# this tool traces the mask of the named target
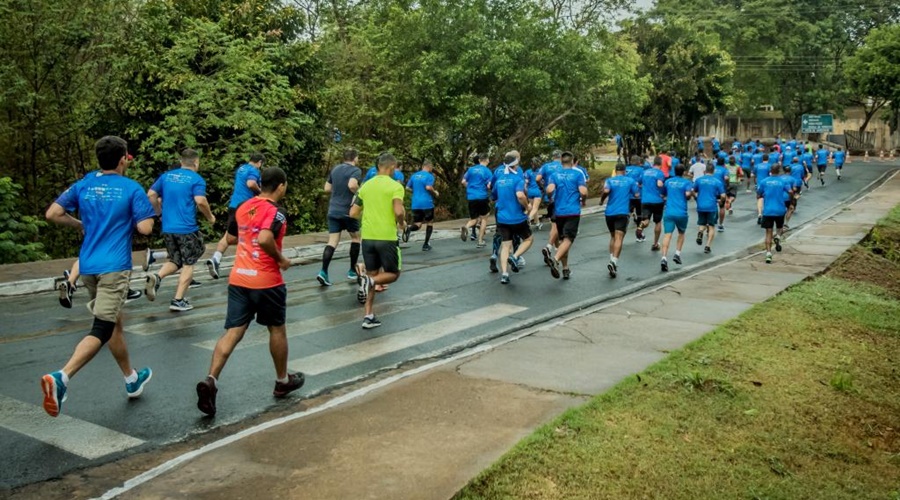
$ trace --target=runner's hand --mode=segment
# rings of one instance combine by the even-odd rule
[[[279,266],[282,271],[288,270],[292,265],[292,262],[288,259],[282,256],[279,262]]]

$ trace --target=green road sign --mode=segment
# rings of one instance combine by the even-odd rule
[[[801,121],[801,133],[828,133],[833,132],[833,115],[829,114],[816,115],[808,114],[803,114]]]

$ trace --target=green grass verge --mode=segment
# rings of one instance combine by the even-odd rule
[[[567,412],[526,439],[462,490],[455,498],[775,498],[889,498],[900,498],[900,296],[883,286],[826,276],[797,285],[776,297],[757,306],[582,407]],[[884,254],[876,259],[846,259],[838,267],[843,274],[873,276],[884,266],[900,266]],[[895,209],[872,235],[895,234],[900,227],[900,209]],[[868,240],[852,251],[872,255],[872,242]],[[896,240],[878,243],[896,248]]]

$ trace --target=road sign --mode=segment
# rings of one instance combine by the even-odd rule
[[[801,133],[829,133],[834,131],[833,126],[833,115],[829,114],[814,115],[808,114],[803,114],[801,121]]]

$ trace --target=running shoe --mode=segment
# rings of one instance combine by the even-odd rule
[[[666,258],[664,257],[663,256],[660,263],[662,273],[663,272],[668,272],[668,263]]]
[[[526,263],[526,262],[523,256],[519,256],[517,260],[518,267],[521,269],[521,268],[525,267]]]
[[[710,254],[711,252],[711,247],[707,246],[705,246],[704,249],[704,253],[706,254]]]
[[[469,238],[470,241],[474,241],[477,239],[475,227],[472,227],[471,230]]]
[[[725,230],[725,229],[724,225],[720,224],[718,225],[717,226],[717,232],[724,232]]]
[[[213,279],[219,279],[219,269],[220,263],[213,259],[207,259],[206,264],[207,268],[210,275]]]
[[[218,391],[216,381],[211,376],[207,376],[207,378],[196,384],[196,390],[198,398],[197,407],[203,413],[209,416],[214,416],[216,413],[216,396]]]
[[[460,227],[461,235],[461,240],[465,243],[468,239],[469,233],[468,228],[464,225]]]
[[[681,255],[676,253],[673,257],[673,260],[676,264],[680,265],[682,264]]]
[[[44,397],[43,406],[47,414],[55,418],[60,413],[62,404],[67,398],[67,388],[62,379],[62,372],[58,371],[43,376],[41,380],[41,386]]]
[[[493,254],[490,258],[489,267],[491,273],[495,273],[499,272],[499,270],[497,266],[497,256]]]
[[[148,248],[146,251],[144,262],[142,266],[142,271],[147,272],[152,264],[155,263],[155,258],[154,258],[152,249]]]
[[[644,237],[642,229],[638,228],[635,233],[636,237],[636,242],[641,242],[645,241],[645,237]]]
[[[202,283],[196,280],[192,279],[189,285],[189,288],[192,289],[202,286]]]
[[[147,382],[149,382],[152,377],[152,371],[148,366],[137,371],[137,381],[130,383],[126,382],[126,391],[129,398],[137,398],[141,395]]]
[[[69,281],[65,280],[56,285],[59,292],[59,302],[62,307],[66,308],[71,309],[73,305],[73,296],[75,289]]]
[[[129,288],[126,297],[126,304],[134,301],[142,297],[143,296],[143,292],[139,290],[134,290]]]
[[[728,214],[731,215],[733,215],[733,209],[729,208],[728,210]],[[749,193],[749,190],[748,191]]]
[[[767,252],[765,261],[767,264],[771,264],[773,259],[772,253],[771,252]]]
[[[790,230],[790,227],[786,224],[784,224],[783,227],[784,230],[786,231]]]
[[[571,275],[571,273],[570,269],[566,268],[562,270],[562,278],[565,280],[569,280]]]
[[[777,252],[781,252],[782,250],[781,240],[779,236],[777,234],[774,238],[775,248]]]
[[[616,278],[617,274],[617,265],[611,261],[610,261],[607,266],[610,278]]]
[[[273,391],[273,396],[277,398],[282,398],[286,396],[290,393],[302,387],[305,382],[305,377],[303,373],[297,372],[299,373],[292,373],[288,374],[288,382],[283,383],[276,381]]]
[[[156,296],[161,284],[161,279],[158,274],[151,274],[146,276],[146,283],[144,292],[150,302],[155,301]]]
[[[808,181],[804,180],[803,183],[803,184],[806,188],[808,191],[809,187]]]
[[[320,270],[316,277],[316,281],[317,280],[321,286],[331,286],[332,284],[329,279],[328,274],[324,270]],[[349,272],[348,277],[349,279]]]
[[[501,275],[500,282],[502,284],[509,284],[510,280],[509,274],[508,273],[504,273]]]
[[[426,243],[422,245],[422,251],[430,251],[432,250],[432,246],[430,244]]]
[[[365,316],[362,326],[363,329],[372,329],[383,325],[377,317],[374,316],[370,318]]]
[[[703,243],[703,239],[704,233],[703,231],[699,231],[697,235],[696,242],[697,245],[702,245]]]
[[[651,250],[654,251],[659,251],[661,247],[660,246],[659,244],[654,244],[651,246]]]
[[[402,241],[404,242],[408,242],[410,237],[411,229],[409,225],[407,225],[404,229],[402,233]]]
[[[510,255],[507,260],[508,263],[510,268],[514,273],[518,273],[519,272],[519,268],[517,260],[514,256]]]
[[[842,178],[840,174],[837,175],[837,179],[839,182]]]
[[[558,266],[558,262],[554,259],[550,259],[549,263],[548,263],[550,270],[551,276],[555,279],[559,279],[560,277],[560,272]]]
[[[821,185],[823,186],[825,185],[825,181],[823,176],[822,178],[820,178]]]
[[[195,307],[190,304],[186,297],[178,300],[173,299],[170,304],[169,311],[182,312],[191,310]]]
[[[346,276],[348,281],[349,280],[353,280],[354,281],[358,279],[358,275],[356,271],[352,269],[350,270],[349,270]]]
[[[476,248],[482,248],[486,247],[486,242],[484,241],[478,241],[476,244]]]
[[[370,288],[374,287],[374,280],[366,275],[362,274],[358,277],[357,284],[358,282],[357,298],[358,302],[362,304],[366,302],[369,292]]]
[[[550,266],[552,266],[551,262],[552,262],[551,252],[549,248],[550,247],[545,247],[541,249],[542,254],[545,265]]]

